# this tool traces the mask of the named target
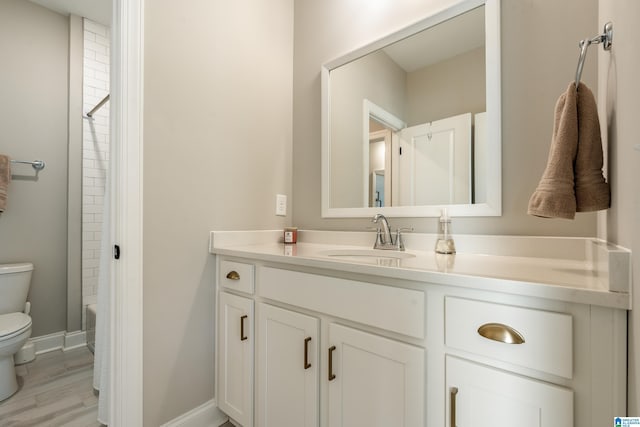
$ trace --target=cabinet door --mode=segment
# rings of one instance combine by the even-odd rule
[[[319,376],[318,338],[319,320],[315,318],[262,303],[258,307],[258,376],[257,380],[258,392],[258,413],[255,425],[261,427],[317,427],[319,422],[318,408]]]
[[[447,426],[456,427],[488,427],[516,425],[520,427],[562,427],[573,426],[573,394],[570,390],[452,357],[446,357],[447,407]]]
[[[253,300],[224,292],[219,292],[218,338],[218,405],[220,409],[244,427],[251,427],[253,423],[253,353],[254,349],[253,326]]]
[[[329,324],[329,342],[326,347],[328,362],[329,426],[334,427],[423,427],[425,418],[424,409],[425,366],[424,349],[335,324]]]

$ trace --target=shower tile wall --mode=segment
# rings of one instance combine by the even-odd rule
[[[82,319],[82,329],[86,329],[86,305],[96,303],[100,252],[100,245],[105,187],[106,171],[108,167],[109,147],[109,101],[94,114],[92,119],[83,119],[83,160],[82,245],[82,298],[83,302]],[[84,62],[83,85],[83,107],[86,114],[109,93],[110,29],[105,26],[84,18]]]

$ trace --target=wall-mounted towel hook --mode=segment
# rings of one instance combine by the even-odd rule
[[[588,47],[592,44],[602,44],[605,51],[606,50],[610,50],[612,45],[613,33],[613,26],[612,22],[606,22],[603,33],[590,39],[584,39],[579,42],[579,46],[581,50],[576,73],[575,83],[577,89],[579,85]]]

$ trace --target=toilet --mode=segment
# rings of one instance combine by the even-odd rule
[[[23,346],[31,334],[32,318],[28,315],[29,307],[27,299],[33,268],[32,263],[16,263],[14,264],[0,264],[0,401],[7,399],[15,393],[18,389],[13,357]]]

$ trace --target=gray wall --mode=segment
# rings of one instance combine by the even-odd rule
[[[40,172],[38,179],[34,181],[34,171],[30,166],[18,165],[13,168],[14,179],[10,185],[7,210],[0,216],[0,263],[30,261],[35,265],[29,297],[32,304],[33,337],[66,330],[67,322],[66,310],[67,226],[67,136],[69,19],[24,0],[1,0],[0,5],[0,55],[2,62],[0,69],[0,152],[20,160],[43,159],[47,168]]]
[[[82,329],[82,235],[83,227],[82,223],[83,175],[82,169],[83,163],[82,157],[83,145],[83,88],[84,46],[83,22],[81,16],[71,15],[69,19],[69,106],[68,121],[69,127],[68,150],[68,196],[67,225],[68,229],[67,254],[67,331],[74,331]]]
[[[638,53],[637,42],[640,38],[640,2],[631,2],[624,0],[600,0],[600,7],[598,29],[602,29],[605,22],[612,21],[614,25],[614,43],[609,54],[596,47],[599,59],[598,88],[599,111],[609,156],[608,166],[612,195],[611,209],[600,214],[597,233],[603,238],[628,248],[635,252],[632,260],[633,292],[633,310],[629,315],[628,414],[636,417],[640,412],[640,314],[640,258],[637,254],[640,250],[640,193],[637,188],[640,181],[640,152],[634,150],[634,145],[640,143],[637,126],[640,115],[640,88],[637,82],[638,71],[640,67],[640,57]],[[590,53],[595,59],[595,52]]]
[[[503,191],[503,216],[494,218],[455,218],[453,225],[455,233],[536,235],[593,236],[596,231],[596,214],[578,214],[576,220],[544,220],[526,215],[528,200],[538,182],[546,164],[552,129],[554,104],[574,76],[578,54],[577,41],[593,34],[597,26],[598,0],[539,0],[534,2],[502,1]],[[345,3],[341,0],[296,0],[295,19],[293,165],[293,204],[295,225],[309,229],[363,229],[369,225],[367,219],[322,219],[320,204],[320,68],[322,64],[418,20],[447,4],[447,0],[424,2],[405,0],[379,4],[374,8],[364,0]],[[437,219],[394,219],[392,226],[412,226],[417,231],[436,232]],[[586,63],[582,81],[594,87],[596,62],[592,59]],[[549,34],[554,34],[554,43],[548,43]]]
[[[145,2],[144,145],[144,268],[144,425],[155,427],[213,398],[214,394],[214,263],[207,251],[209,230],[260,229],[282,228],[290,219],[275,216],[275,194],[280,193],[291,196],[293,12],[293,0],[222,2],[192,0],[187,7],[181,2],[158,0]]]

